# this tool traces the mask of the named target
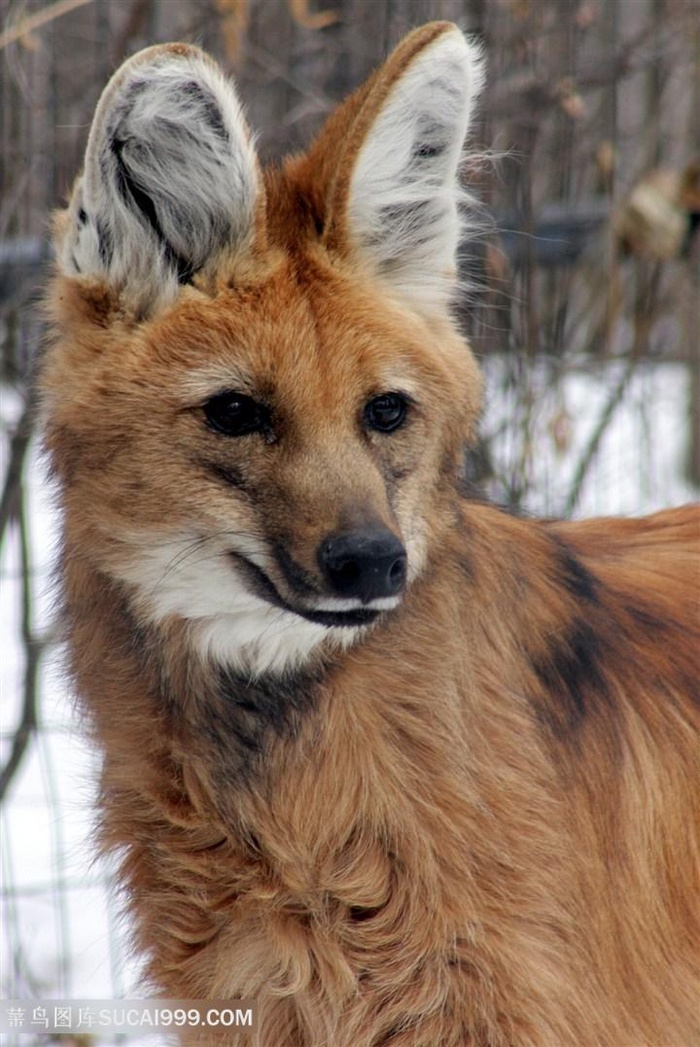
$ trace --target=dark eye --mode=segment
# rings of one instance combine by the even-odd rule
[[[227,391],[213,397],[204,404],[203,408],[208,423],[215,430],[229,436],[241,436],[256,432],[269,432],[270,424],[270,413],[267,407],[245,394],[233,391]]]
[[[365,423],[368,427],[377,431],[386,433],[391,432],[401,426],[405,419],[408,408],[408,402],[403,395],[396,393],[388,393],[376,397],[367,403],[364,412]]]

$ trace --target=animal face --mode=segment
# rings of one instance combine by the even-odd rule
[[[472,431],[479,404],[479,375],[448,314],[459,228],[457,164],[480,71],[478,59],[455,28],[438,24],[420,49],[409,38],[375,79],[336,113],[307,155],[290,161],[279,171],[261,172],[233,89],[204,54],[183,44],[152,48],[126,63],[106,89],[91,132],[84,173],[59,224],[61,270],[52,308],[63,337],[47,368],[46,386],[52,421],[48,439],[71,476],[65,503],[87,557],[129,589],[132,603],[146,622],[185,618],[200,649],[224,662],[256,673],[299,665],[323,642],[346,646],[382,615],[393,612],[429,562],[450,517],[460,450]]]

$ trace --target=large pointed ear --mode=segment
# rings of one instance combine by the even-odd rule
[[[262,188],[253,144],[233,88],[207,54],[190,45],[172,44],[148,48],[127,61],[110,80],[98,104],[88,141],[84,171],[74,190],[67,217],[61,224],[61,240],[56,248],[60,267],[65,274],[101,277],[132,306],[142,314],[176,295],[180,284],[188,282],[225,248],[235,250],[250,244],[262,207]]]
[[[462,148],[484,73],[480,51],[452,23],[428,23],[406,37],[357,97],[362,103],[350,127],[336,128],[345,141],[326,205],[326,239],[330,248],[354,251],[363,263],[422,311],[444,308],[456,285],[456,254],[461,233],[460,190],[458,169]]]

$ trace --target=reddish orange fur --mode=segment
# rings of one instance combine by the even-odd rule
[[[102,782],[103,845],[118,852],[153,990],[173,998],[255,998],[260,1017],[259,1031],[183,1037],[183,1043],[310,1047],[688,1047],[699,1043],[700,884],[698,697],[700,516],[693,506],[641,519],[559,523],[518,519],[460,496],[456,476],[462,441],[471,436],[480,396],[476,368],[447,316],[429,323],[388,297],[343,248],[343,222],[331,222],[330,243],[319,243],[314,212],[348,192],[333,181],[332,159],[350,146],[346,130],[357,110],[371,105],[441,25],[416,36],[352,99],[304,158],[266,173],[266,237],[249,258],[222,261],[213,283],[199,280],[162,314],[140,323],[99,280],[58,277],[50,303],[57,336],[43,366],[47,445],[60,483],[65,519],[63,573],[71,662],[78,693],[104,755]],[[253,774],[241,767],[232,742],[207,729],[213,669],[189,654],[186,625],[175,617],[154,630],[133,610],[129,588],[112,577],[135,517],[145,530],[205,517],[208,526],[225,515],[232,495],[201,471],[208,438],[183,390],[202,366],[225,369],[233,356],[283,392],[298,427],[281,461],[253,448],[243,466],[256,480],[256,511],[310,571],[317,542],[341,512],[395,519],[380,459],[367,457],[342,409],[365,373],[405,365],[430,404],[400,462],[402,498],[426,526],[427,562],[402,604],[352,649],[315,666],[315,705],[294,715],[290,729],[269,735]]]

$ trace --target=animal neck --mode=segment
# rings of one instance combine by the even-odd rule
[[[561,627],[563,603],[553,580],[558,550],[532,526],[478,506],[466,518],[468,541],[447,542],[442,555],[411,588],[406,604],[348,650],[320,658],[295,671],[252,677],[202,656],[190,640],[188,623],[175,619],[144,628],[131,611],[127,592],[71,556],[67,581],[74,672],[106,755],[105,775],[132,793],[140,790],[167,813],[175,803],[175,817],[208,819],[222,832],[248,831],[239,818],[246,809],[252,825],[263,803],[285,810],[290,835],[298,834],[301,847],[325,836],[328,819],[317,812],[336,811],[345,833],[355,832],[365,815],[379,831],[411,805],[411,796],[426,792],[426,781],[433,775],[436,791],[447,788],[452,758],[462,760],[461,780],[473,757],[475,775],[484,773],[473,742],[499,720],[499,747],[504,748],[503,728],[509,729],[516,751],[531,727],[531,710],[513,699],[509,681],[522,675],[522,652],[532,649],[534,659],[544,641],[543,626],[534,624],[533,606],[543,622],[549,609]],[[441,651],[440,660],[426,667],[415,662],[415,649]],[[385,807],[372,785],[381,780]],[[431,676],[430,696],[426,696],[424,670]],[[413,795],[407,783],[420,774]],[[293,792],[305,799],[286,803]],[[320,820],[312,827],[312,808]],[[490,553],[497,540],[499,557]],[[323,805],[313,803],[320,791]],[[460,620],[459,635],[451,626]]]

